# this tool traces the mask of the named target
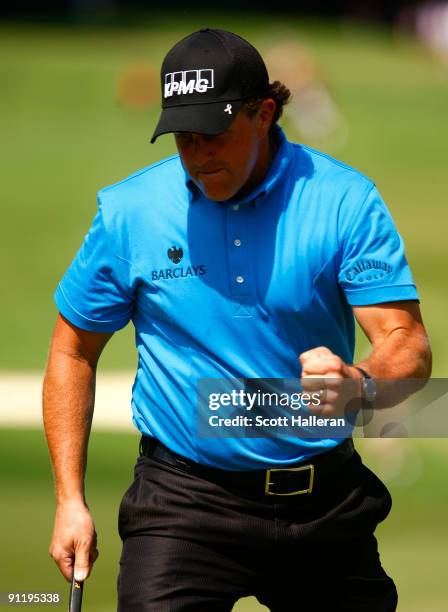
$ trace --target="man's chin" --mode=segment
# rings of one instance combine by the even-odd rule
[[[201,184],[200,188],[205,197],[210,200],[216,202],[224,202],[230,199],[234,196],[236,192],[229,190],[208,188]]]
[[[236,188],[227,181],[229,172],[223,169],[215,173],[208,174],[203,173],[192,179],[207,199],[217,202],[224,202],[234,197],[238,190],[238,187]]]

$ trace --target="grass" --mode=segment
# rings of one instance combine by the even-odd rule
[[[446,570],[448,491],[444,485],[443,475],[448,455],[448,446],[445,441],[403,440],[399,444],[405,460],[403,473],[388,483],[394,502],[392,512],[377,531],[383,565],[396,582],[400,596],[400,612],[439,612],[447,607],[448,589],[445,578]],[[0,434],[0,481],[2,485],[2,504],[0,512],[0,540],[2,544],[0,555],[0,591],[15,590],[60,591],[67,597],[68,588],[47,552],[51,536],[54,509],[51,474],[43,433],[36,430],[1,429]],[[124,491],[131,482],[133,464],[136,454],[138,437],[134,435],[93,432],[91,439],[87,483],[87,497],[96,525],[99,540],[100,556],[85,589],[85,610],[112,612],[115,608],[115,587],[121,543],[116,528],[118,506]],[[391,458],[391,440],[366,440],[356,442],[367,464],[383,479]],[[252,598],[239,601],[235,608],[239,612],[256,612],[263,608]],[[412,464],[411,458],[419,461],[419,472],[411,480],[405,476],[406,467]]]
[[[242,22],[237,17],[217,15],[190,17],[176,24],[159,14],[153,23],[143,20],[139,29],[47,26],[0,24],[0,80],[2,87],[0,106],[2,205],[7,222],[0,246],[0,258],[4,262],[0,354],[0,369],[43,369],[50,335],[56,312],[52,299],[54,288],[79,246],[95,212],[97,190],[174,151],[172,139],[166,136],[153,146],[148,143],[159,111],[154,107],[140,112],[122,107],[117,100],[117,82],[125,67],[142,60],[151,62],[157,71],[165,51],[181,36],[204,23],[235,29],[252,40],[264,52],[287,37],[304,43],[313,54],[319,70],[349,125],[347,141],[323,149],[360,169],[376,181],[407,244],[407,252],[422,299],[422,308],[434,351],[434,376],[444,376],[448,370],[448,350],[445,340],[448,329],[444,310],[448,289],[444,282],[447,250],[444,232],[448,214],[445,207],[448,124],[445,118],[448,95],[445,67],[426,54],[413,40],[376,30],[300,21],[293,17],[286,23],[273,16]],[[107,349],[102,363],[108,368],[135,368],[132,329],[118,333]],[[291,138],[300,139],[291,126],[284,120]],[[366,341],[360,336],[359,351],[366,351]]]

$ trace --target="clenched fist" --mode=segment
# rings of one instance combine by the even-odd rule
[[[309,408],[310,412],[326,417],[343,416],[346,412],[360,407],[361,389],[361,383],[362,375],[354,366],[348,365],[339,357],[326,347],[321,346],[302,353],[299,357],[302,369],[301,383],[304,391],[312,393],[320,392],[320,405],[310,404]]]

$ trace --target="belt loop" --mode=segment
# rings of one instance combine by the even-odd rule
[[[139,456],[142,456],[143,454],[143,436],[141,436],[139,443]]]

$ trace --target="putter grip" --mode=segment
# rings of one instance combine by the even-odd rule
[[[71,583],[69,601],[69,605],[68,612],[80,612],[81,610],[83,590],[83,582],[79,582],[75,580],[73,575]]]

